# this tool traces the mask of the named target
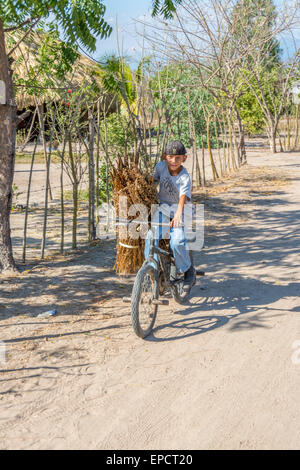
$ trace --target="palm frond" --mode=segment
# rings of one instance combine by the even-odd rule
[[[156,16],[161,15],[166,19],[170,19],[173,17],[176,10],[176,6],[181,4],[183,0],[153,0],[152,5],[152,17]]]

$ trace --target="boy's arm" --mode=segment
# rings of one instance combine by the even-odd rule
[[[157,164],[154,169],[153,173],[154,187],[156,192],[160,182],[160,166],[161,165]]]
[[[159,192],[160,179],[159,181],[159,179],[155,179],[154,182],[154,184],[153,184],[156,195],[158,196]]]
[[[188,199],[187,196],[184,194],[180,196],[177,210],[173,218],[170,223],[170,227],[178,227],[182,222],[182,214],[184,210],[184,205]]]
[[[184,210],[184,206],[187,201],[191,199],[191,182],[190,178],[187,174],[183,179],[180,189],[180,194],[178,206],[177,210],[173,219],[170,224],[171,227],[178,227],[181,223],[182,225],[182,215]]]

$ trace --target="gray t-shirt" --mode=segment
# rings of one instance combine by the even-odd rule
[[[165,160],[158,163],[157,164],[154,169],[154,180],[160,182],[159,196],[159,200],[160,204],[179,204],[179,199],[182,195],[186,195],[188,199],[191,199],[191,182],[190,177],[187,171],[184,166],[178,175],[172,176],[169,171],[167,163]]]

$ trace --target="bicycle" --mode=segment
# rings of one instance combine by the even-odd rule
[[[196,283],[196,275],[204,275],[204,271],[195,271],[195,278],[191,286],[185,286],[184,281],[184,275],[177,270],[174,257],[170,246],[168,251],[159,247],[159,240],[155,240],[153,226],[164,225],[168,224],[152,224],[149,255],[139,270],[135,279],[131,297],[123,297],[123,302],[131,302],[131,318],[134,331],[139,338],[145,338],[152,332],[155,322],[159,305],[168,305],[170,300],[164,299],[159,299],[159,297],[169,290],[176,303],[183,304],[188,300],[192,286]],[[191,261],[193,265],[193,256],[190,250]]]

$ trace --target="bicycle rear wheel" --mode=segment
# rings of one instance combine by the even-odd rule
[[[151,264],[146,264],[138,271],[133,288],[131,302],[131,313],[132,325],[135,332],[139,337],[144,338],[150,334],[153,328],[156,318],[158,306],[153,304],[151,300],[158,299],[158,282],[155,269]]]

